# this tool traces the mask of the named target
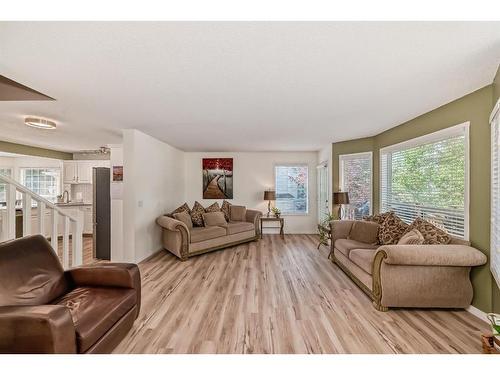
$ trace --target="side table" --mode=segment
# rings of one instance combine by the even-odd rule
[[[284,218],[280,217],[261,217],[260,220],[260,230],[261,238],[263,238],[263,223],[266,222],[279,222],[280,224],[280,235],[283,240],[284,238]]]

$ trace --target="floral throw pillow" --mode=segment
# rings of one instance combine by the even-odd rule
[[[226,221],[229,221],[230,219],[230,208],[231,204],[225,200],[224,200],[222,204],[221,210],[224,214]]]
[[[165,215],[165,216],[174,217],[173,215],[177,213],[182,213],[180,212],[186,211],[189,215],[190,213],[190,209],[187,203],[185,203],[170,213]]]
[[[443,230],[437,227],[431,223],[425,220],[417,217],[409,227],[408,231],[415,229],[419,231],[423,235],[424,239],[424,244],[448,244],[451,240],[451,236]]]
[[[400,219],[394,212],[390,212],[380,226],[379,231],[379,241],[382,245],[386,245],[397,244],[409,227],[410,226]]]
[[[380,225],[381,224],[382,224],[389,215],[393,213],[391,210],[390,212],[388,212],[372,215],[363,217],[363,220],[368,221],[375,222]]]
[[[197,201],[196,200],[190,213],[193,226],[198,227],[202,227],[204,226],[203,217],[203,213],[205,213],[205,210],[203,206]]]
[[[220,212],[221,210],[221,209],[218,203],[216,202],[214,203],[206,208],[205,207],[205,211],[206,213],[213,212]]]

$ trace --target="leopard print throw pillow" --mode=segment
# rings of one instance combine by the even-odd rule
[[[403,235],[408,229],[409,225],[402,221],[395,213],[391,212],[381,224],[379,230],[379,241],[382,245],[386,245],[397,244]]]
[[[422,234],[424,238],[424,244],[449,244],[451,241],[451,236],[443,230],[437,227],[431,223],[421,218],[416,218],[413,222],[409,227],[407,231],[414,229],[418,230]]]
[[[203,206],[197,201],[196,200],[190,213],[192,222],[193,222],[193,226],[198,227],[203,227],[204,225],[203,218],[202,214],[206,212]]]

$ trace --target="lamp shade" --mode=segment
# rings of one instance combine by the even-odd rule
[[[275,191],[265,191],[264,194],[264,200],[274,200],[276,199],[275,195]]]
[[[349,199],[348,192],[334,192],[333,195],[333,204],[337,205],[344,204],[349,204]]]

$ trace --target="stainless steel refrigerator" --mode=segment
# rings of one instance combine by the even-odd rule
[[[111,260],[111,215],[110,182],[110,168],[98,167],[93,167],[93,177],[92,181],[93,185],[93,248],[94,258],[106,260]]]

